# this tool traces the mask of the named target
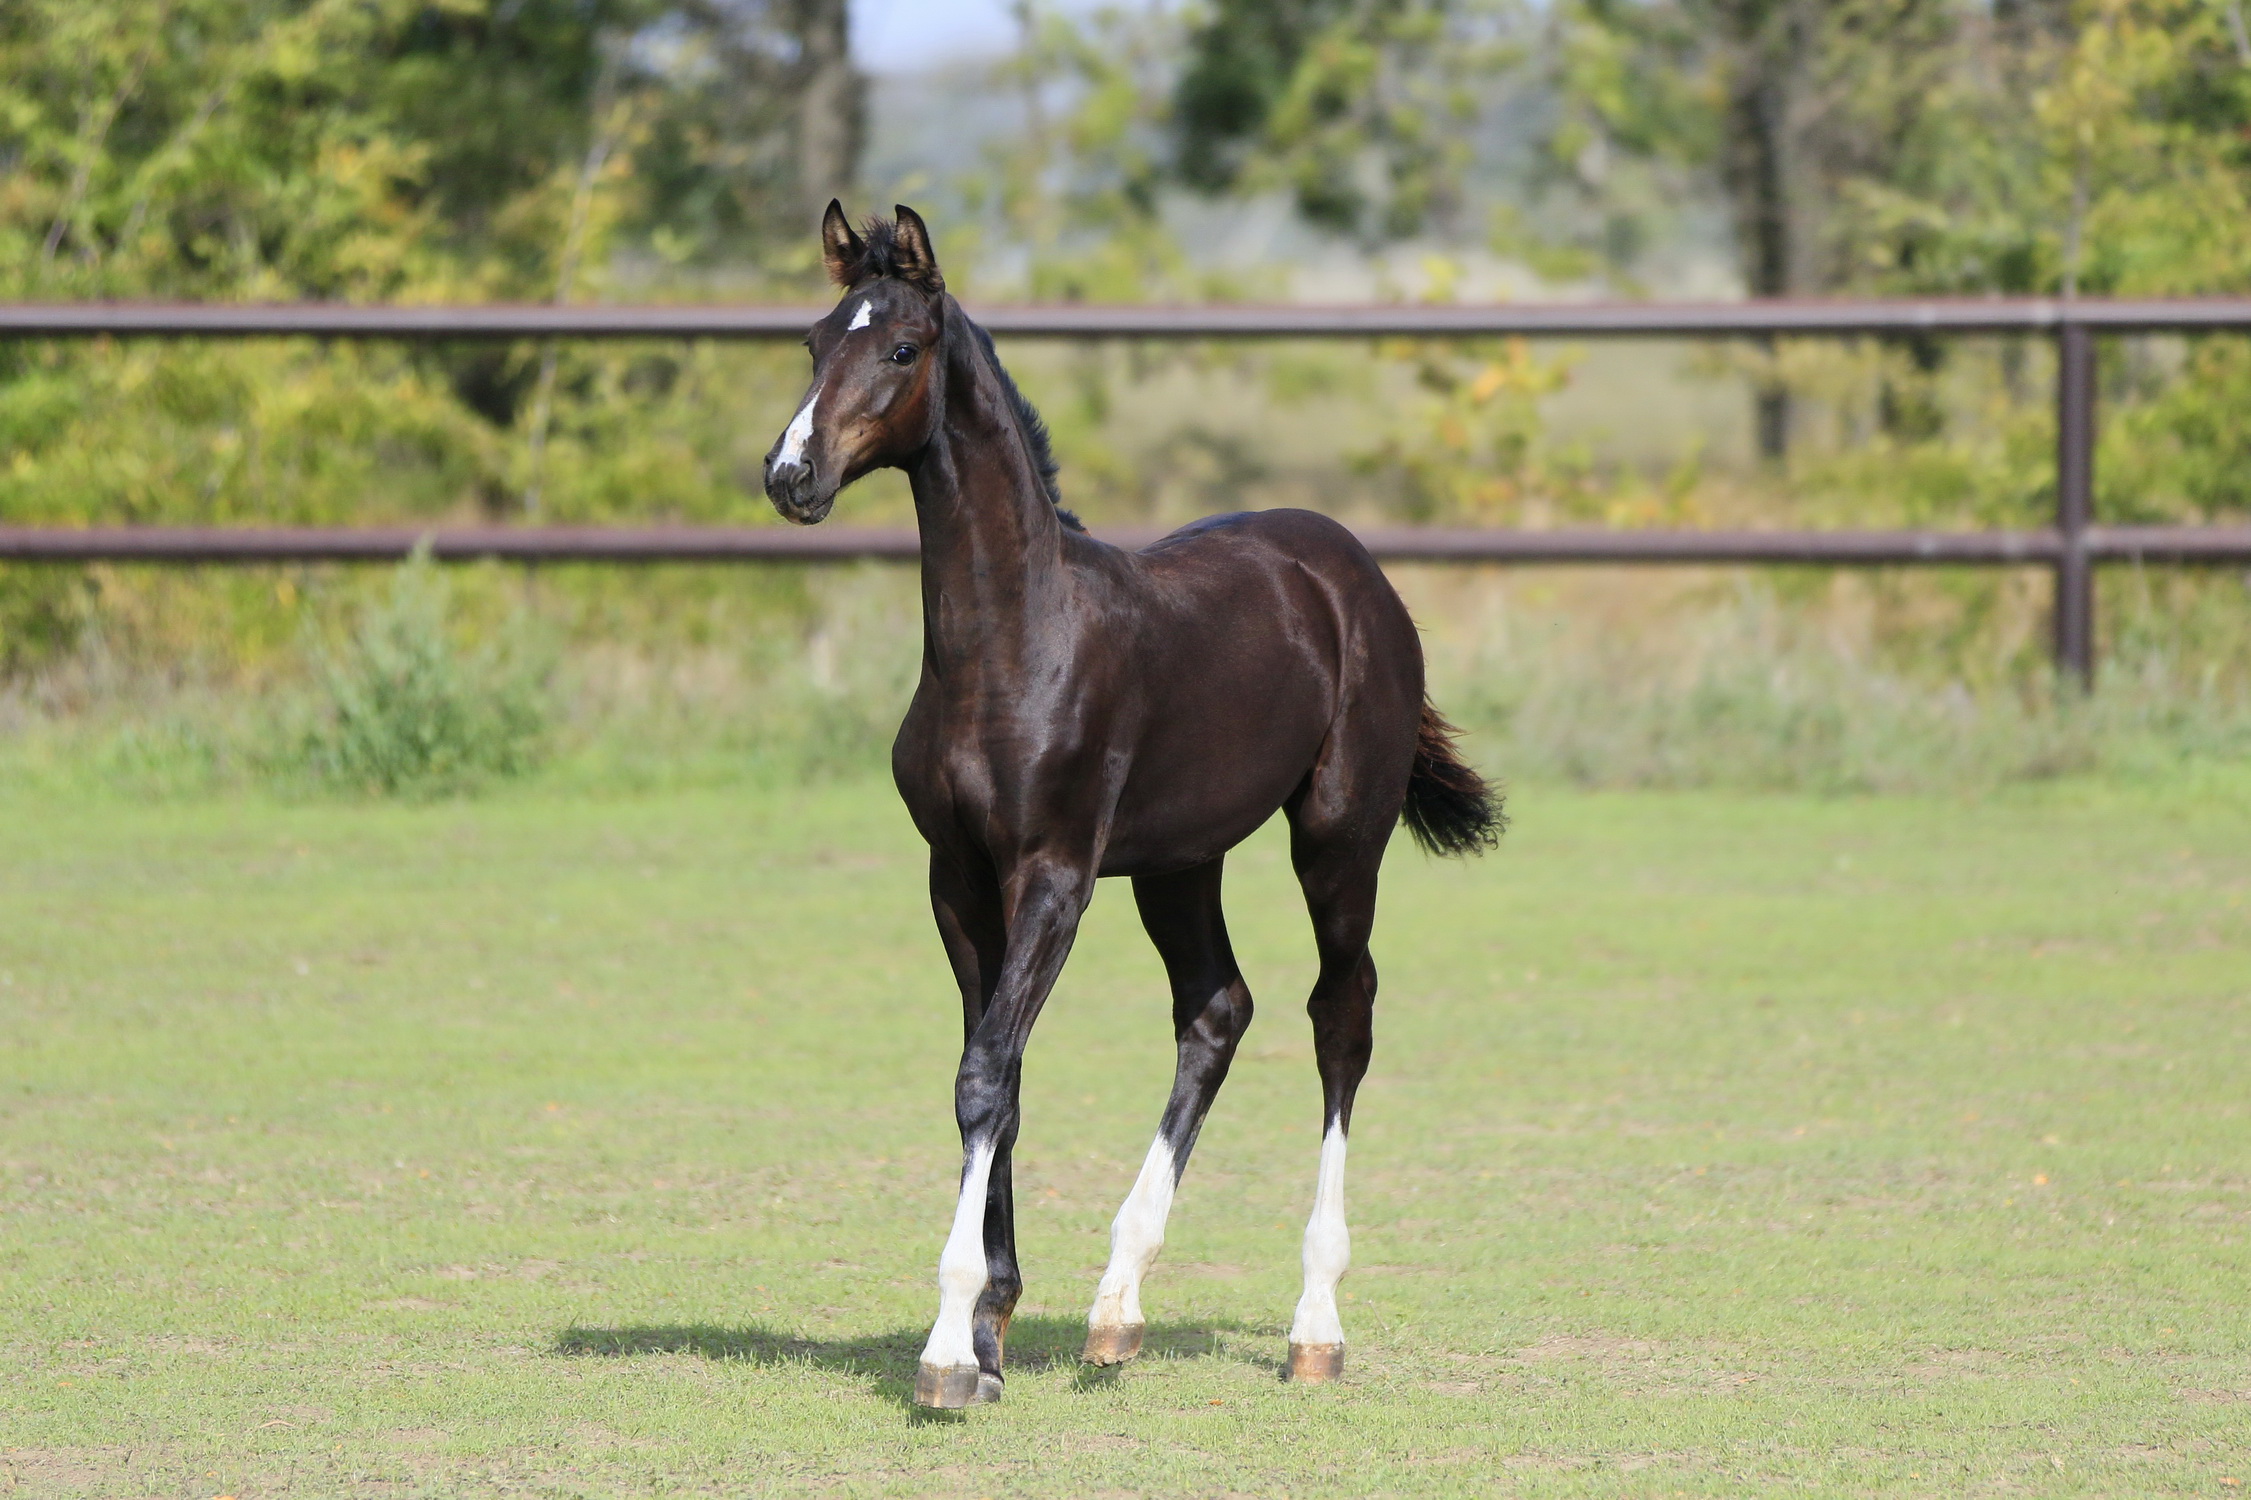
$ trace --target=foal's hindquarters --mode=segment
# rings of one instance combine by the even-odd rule
[[[918,1373],[917,1401],[950,1407],[1000,1395],[1002,1340],[1019,1291],[1008,1175],[1015,1120],[1016,1064],[1038,1003],[1007,1005],[1006,992],[1045,998],[1098,872],[1131,875],[1137,908],[1169,974],[1177,1052],[1175,1080],[1147,1155],[1112,1229],[1111,1256],[1091,1309],[1084,1359],[1105,1366],[1134,1357],[1144,1338],[1141,1285],[1159,1250],[1176,1185],[1252,1015],[1252,1000],[1229,943],[1220,897],[1225,851],[1280,809],[1290,824],[1292,860],[1312,918],[1320,969],[1308,1003],[1323,1094],[1323,1142],[1303,1254],[1304,1288],[1290,1331],[1288,1374],[1311,1383],[1342,1372],[1344,1338],[1335,1293],[1350,1256],[1342,1187],[1354,1094],[1369,1064],[1376,972],[1368,952],[1381,861],[1407,792],[1424,702],[1420,645],[1403,605],[1350,534],[1317,516],[1274,512],[1211,523],[1134,561],[1146,585],[1175,608],[1204,614],[1196,629],[1158,632],[1129,658],[1144,680],[1121,697],[1147,702],[1147,730],[1128,736],[1132,766],[1095,822],[1109,837],[1080,864],[1036,859],[983,873],[933,839],[933,907],[963,987],[967,1040],[956,1098],[965,1147],[961,1196],[940,1265],[941,1309]]]

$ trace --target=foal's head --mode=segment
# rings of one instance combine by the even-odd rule
[[[813,380],[802,404],[764,460],[764,488],[779,513],[790,521],[809,525],[826,517],[839,490],[875,468],[899,464],[929,443],[942,401],[942,363],[937,346],[945,330],[945,287],[925,224],[912,209],[899,205],[895,223],[871,219],[864,234],[854,231],[839,202],[831,201],[822,224],[823,253],[829,276],[848,293],[831,313],[814,326],[806,341],[814,362]]]

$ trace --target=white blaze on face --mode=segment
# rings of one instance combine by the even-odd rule
[[[803,405],[785,429],[775,459],[776,465],[794,465],[803,463],[805,450],[811,436],[815,410],[822,389],[818,385],[808,395]]]
[[[1320,1155],[1316,1197],[1303,1242],[1302,1263],[1305,1284],[1289,1336],[1291,1345],[1342,1345],[1344,1338],[1336,1303],[1336,1288],[1350,1260],[1350,1238],[1345,1216],[1344,1197],[1346,1138],[1338,1124],[1332,1122],[1325,1136]]]
[[[1089,1316],[1090,1329],[1129,1327],[1144,1323],[1139,1300],[1140,1285],[1159,1253],[1175,1188],[1174,1158],[1167,1142],[1160,1134],[1151,1146],[1139,1174],[1111,1229],[1111,1256]]]
[[[853,318],[847,327],[846,332],[854,332],[869,326],[871,319],[871,300],[863,300]]]
[[[939,1262],[940,1310],[921,1357],[922,1364],[940,1368],[973,1366],[977,1363],[971,1324],[976,1303],[987,1283],[990,1272],[982,1233],[989,1179],[994,1153],[990,1144],[981,1143],[972,1148],[963,1177],[955,1218]]]

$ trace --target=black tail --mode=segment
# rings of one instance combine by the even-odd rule
[[[1455,745],[1456,729],[1426,699],[1418,730],[1417,745],[1402,815],[1414,839],[1428,854],[1466,856],[1494,849],[1506,824],[1500,793],[1461,758]]]

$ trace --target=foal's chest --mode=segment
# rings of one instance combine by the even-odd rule
[[[949,692],[925,677],[894,743],[894,780],[918,827],[935,844],[966,836],[986,848],[1018,841],[1033,822],[1048,836],[1068,839],[1075,827],[1099,827],[1116,795],[1120,769],[1101,748],[1108,740],[1070,693],[1014,691],[1004,685],[978,684],[986,691]]]

